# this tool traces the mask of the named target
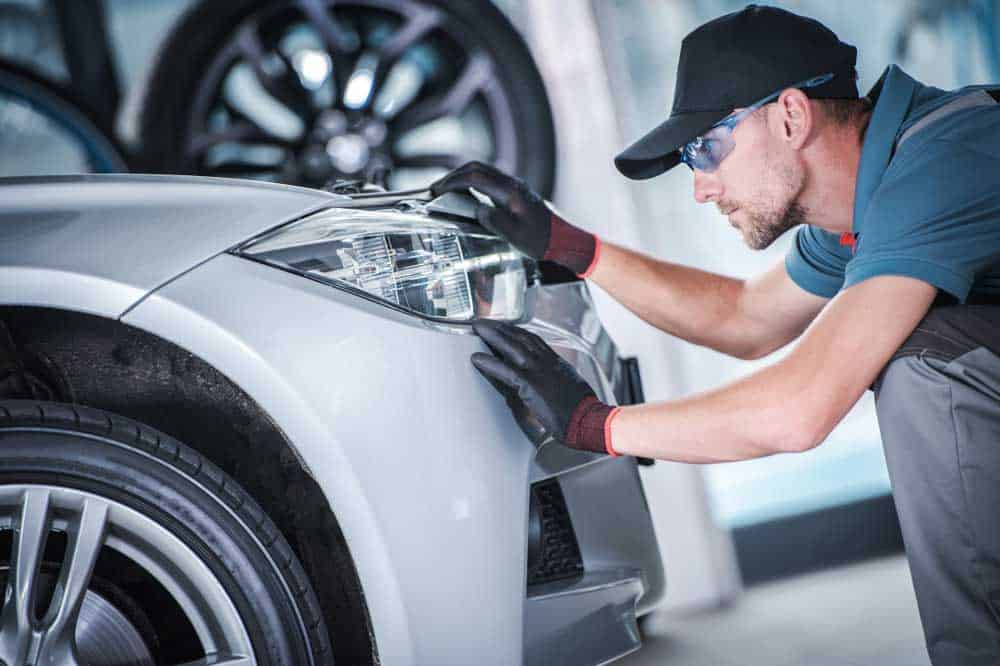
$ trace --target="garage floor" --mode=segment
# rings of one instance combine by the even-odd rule
[[[684,617],[655,613],[642,624],[645,636],[643,649],[615,663],[625,666],[844,666],[928,666],[928,662],[907,563],[901,555],[751,587],[733,606]]]

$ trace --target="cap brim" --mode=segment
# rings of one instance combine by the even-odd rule
[[[675,113],[675,114],[619,154],[614,160],[616,168],[628,178],[638,180],[647,179],[661,174],[677,165],[680,161],[678,149],[704,132],[717,122],[727,116],[732,110]]]

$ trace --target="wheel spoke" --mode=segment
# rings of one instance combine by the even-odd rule
[[[0,615],[0,642],[4,647],[28,639],[32,630],[37,581],[45,544],[49,530],[49,509],[50,495],[47,490],[33,488],[25,491],[21,500],[20,514],[15,532],[11,565],[3,609]]]
[[[471,55],[466,65],[452,84],[444,93],[432,97],[411,107],[403,113],[399,113],[391,124],[391,129],[398,135],[447,115],[458,116],[468,107],[475,95],[491,81],[493,76],[493,68],[489,59],[483,52]]]
[[[325,44],[334,53],[353,53],[360,47],[360,40],[357,34],[341,26],[329,12],[323,0],[297,0],[297,5],[318,33]]]
[[[238,40],[241,50],[259,82],[266,92],[283,105],[304,119],[308,119],[312,112],[309,94],[301,85],[292,65],[282,53],[274,51],[278,61],[268,62],[266,50],[260,40],[259,26],[250,22],[239,31]]]
[[[105,540],[109,507],[107,503],[99,499],[89,498],[84,500],[78,519],[70,525],[66,556],[62,565],[51,607],[44,621],[52,635],[68,641],[72,638],[80,608],[100,552]]]
[[[427,7],[415,7],[408,17],[405,23],[397,30],[378,48],[379,61],[388,68],[409,48],[415,44],[437,26],[441,24],[442,15],[439,10]]]
[[[379,89],[384,82],[388,74],[406,51],[422,39],[431,31],[442,23],[442,13],[435,8],[420,7],[412,10],[409,14],[405,23],[388,37],[378,48],[375,54],[376,65],[371,78],[373,91]],[[364,108],[368,107],[375,98],[375,94],[370,94],[367,99]]]
[[[361,39],[355,31],[340,24],[330,12],[323,0],[297,0],[297,4],[326,47],[333,64],[333,74],[335,86],[338,96],[343,90],[347,83],[354,56],[361,44]]]
[[[0,656],[6,664],[19,663],[26,657],[32,643],[36,639],[33,618],[38,576],[46,539],[49,531],[49,512],[50,495],[47,490],[31,488],[24,491],[20,504],[20,512],[15,529],[8,580],[3,609],[0,613]]]
[[[292,146],[293,142],[273,135],[267,132],[255,123],[244,118],[220,131],[197,134],[191,137],[189,141],[188,154],[189,158],[195,158],[210,148],[221,143],[230,142],[246,142],[258,144],[271,144],[287,148]]]

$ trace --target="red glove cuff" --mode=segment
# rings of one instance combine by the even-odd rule
[[[550,219],[550,235],[548,245],[542,259],[558,263],[568,268],[581,277],[587,277],[592,272],[598,256],[599,242],[596,236],[577,227],[567,222],[553,212]]]
[[[620,408],[608,406],[592,395],[586,397],[574,410],[570,418],[564,443],[570,447],[600,453],[605,453],[612,456],[618,456],[611,445],[610,425],[612,417],[617,414]]]
[[[586,270],[582,273],[578,273],[577,276],[583,279],[588,278],[592,274],[596,267],[601,253],[602,243],[601,239],[595,235],[594,237],[595,247],[592,261]]]
[[[617,453],[613,447],[612,443],[611,428],[612,419],[622,410],[621,406],[615,406],[608,415],[604,423],[604,436],[606,453],[613,457],[618,457],[622,454]]]

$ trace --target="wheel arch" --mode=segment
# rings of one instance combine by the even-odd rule
[[[109,318],[62,309],[28,306],[0,306],[0,322],[9,332],[20,362],[50,389],[49,399],[98,408],[132,418],[166,433],[200,452],[242,485],[276,523],[306,569],[318,597],[331,635],[335,660],[355,664],[360,657],[378,663],[372,623],[357,570],[335,512],[288,437],[256,401],[214,366],[179,346],[152,333]]]

